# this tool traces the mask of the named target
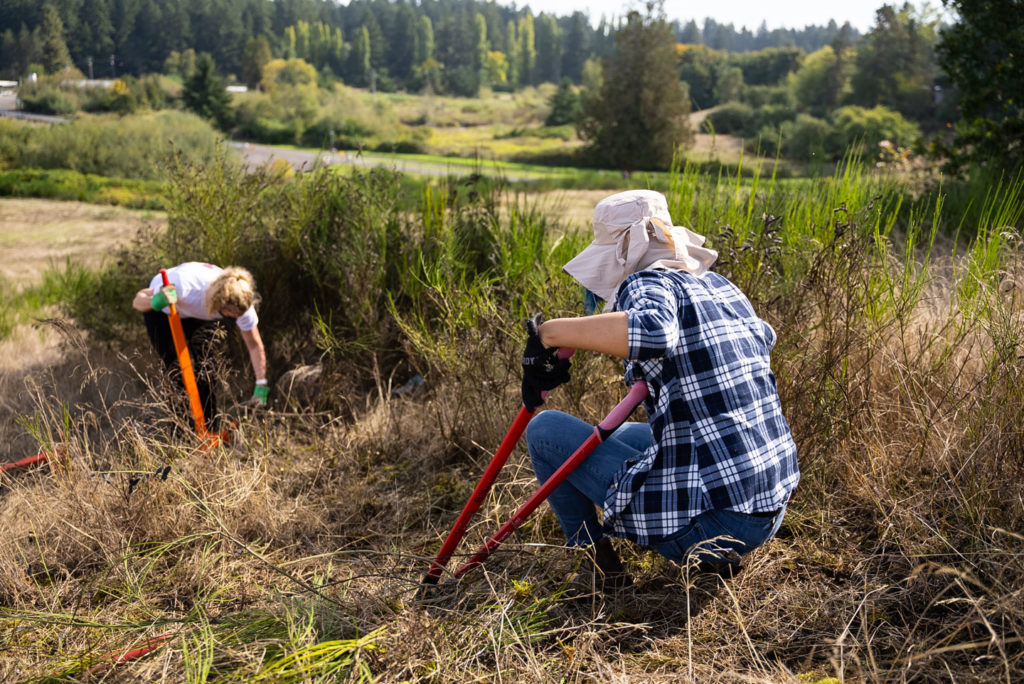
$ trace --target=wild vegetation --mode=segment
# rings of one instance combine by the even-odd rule
[[[563,83],[564,89],[550,93],[545,110],[516,120],[515,133],[488,131],[492,148],[505,137],[525,137],[517,158],[626,170],[665,170],[678,149],[692,140],[686,112],[728,107],[708,118],[700,132],[741,135],[748,152],[783,157],[801,165],[838,162],[852,142],[873,150],[881,141],[944,159],[954,171],[969,163],[1010,171],[1019,164],[1020,102],[996,95],[1020,90],[1013,56],[1020,51],[1020,8],[949,1],[959,17],[949,26],[930,8],[882,4],[871,29],[861,36],[849,26],[806,27],[801,32],[737,29],[706,20],[703,27],[666,20],[662,1],[593,27],[581,12],[565,17],[467,0],[421,4],[353,2],[343,6],[320,0],[299,5],[247,0],[218,4],[185,2],[165,9],[147,0],[115,12],[107,0],[38,3],[8,0],[0,6],[0,71],[22,79],[21,101],[28,110],[62,114],[100,110],[124,113],[148,108],[183,107],[208,119],[227,135],[253,141],[409,152],[446,150],[428,140],[439,128],[428,120],[365,117],[366,107],[350,115],[345,105],[354,99],[336,84],[362,89],[372,95],[397,92],[477,98]],[[224,89],[228,82],[256,91],[232,99]],[[528,148],[543,139],[565,142],[558,150]],[[561,131],[550,131],[544,121],[558,108]],[[978,49],[993,34],[1000,35],[992,50]],[[85,80],[97,69],[108,81]],[[220,28],[215,35],[201,28],[209,23]],[[622,147],[636,151],[623,161]],[[110,66],[95,60],[109,53]]]
[[[674,25],[634,14],[620,30],[464,0],[429,3],[351,2],[116,3],[0,1],[0,67],[44,74],[20,93],[33,107],[75,115],[73,124],[43,127],[0,121],[0,191],[165,208],[168,225],[148,226],[96,267],[62,262],[31,283],[0,281],[0,462],[43,453],[47,462],[0,473],[0,679],[23,681],[772,681],[1016,681],[1024,678],[1024,435],[1022,277],[1024,202],[1014,91],[1018,7],[956,1],[962,20],[950,31],[911,8],[883,7],[866,37],[833,25],[787,35]],[[583,297],[561,267],[590,237],[523,189],[624,186],[664,190],[676,221],[704,234],[720,255],[716,268],[739,285],[779,334],[772,362],[804,474],[779,537],[750,556],[738,577],[699,575],[629,543],[619,547],[636,586],[614,594],[581,595],[566,582],[581,561],[544,507],[484,566],[419,598],[420,579],[519,407],[522,320],[531,313],[579,314]],[[213,131],[325,149],[420,151],[476,157],[577,162],[576,117],[594,116],[645,43],[659,35],[657,68],[673,81],[706,116],[697,137],[743,136],[730,167],[707,168],[671,152],[650,163],[615,157],[613,172],[562,170],[526,187],[478,173],[428,182],[361,167],[243,169]],[[180,392],[164,376],[128,300],[159,268],[192,259],[247,266],[256,276],[274,391],[270,410],[227,409],[237,423],[230,446],[203,450],[180,417]],[[571,383],[553,392],[547,404],[596,421],[624,395],[620,367],[605,357],[577,354]],[[537,487],[522,449],[514,454],[459,551],[469,553]],[[240,339],[226,333],[215,377],[226,404],[249,388]],[[82,89],[63,66],[114,50],[113,85]],[[909,149],[928,137],[963,175],[945,176]],[[235,70],[255,90],[227,97],[222,86]],[[672,147],[688,133],[673,120],[658,132]],[[995,16],[1008,30],[980,52]],[[767,165],[753,151],[800,160]],[[665,172],[621,174],[620,170],[670,165]],[[955,118],[958,88],[967,119]]]
[[[425,601],[415,600],[419,579],[517,409],[521,319],[530,312],[578,313],[581,293],[558,269],[588,239],[516,197],[472,179],[430,186],[409,197],[390,174],[247,175],[222,159],[208,165],[183,165],[173,178],[168,231],[144,235],[103,272],[65,277],[58,298],[67,308],[65,358],[56,366],[3,373],[4,443],[9,459],[40,449],[52,455],[43,468],[2,476],[0,563],[4,678],[78,679],[464,681],[472,679],[647,681],[1017,680],[1023,673],[1021,430],[1021,178],[994,180],[968,217],[953,194],[912,202],[897,183],[852,162],[811,184],[779,183],[764,168],[748,181],[678,168],[667,189],[675,220],[705,234],[721,255],[717,268],[740,285],[780,334],[773,358],[782,401],[799,446],[803,477],[781,537],[753,554],[738,577],[696,576],[630,544],[621,549],[638,585],[615,596],[573,596],[564,582],[580,558],[564,547],[552,514],[542,510],[483,568]],[[271,412],[241,414],[233,446],[206,452],[170,425],[172,387],[163,383],[125,299],[156,268],[190,258],[247,264],[258,277],[276,394]],[[571,384],[552,394],[549,404],[596,420],[623,395],[618,366],[606,358],[577,357]],[[468,552],[535,487],[521,453],[514,457],[465,542]],[[290,385],[284,370],[319,363],[319,383]],[[150,655],[114,666],[112,658],[162,636]],[[221,391],[230,394],[248,380],[224,368]]]

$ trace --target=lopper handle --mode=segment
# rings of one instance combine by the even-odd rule
[[[458,544],[467,532],[469,523],[484,501],[503,467],[534,414],[522,405],[513,423],[459,516],[424,578],[421,584],[432,585],[437,583]],[[568,359],[575,353],[575,349],[564,347],[557,351],[558,358]],[[545,399],[549,392],[543,391],[541,395]]]
[[[485,561],[499,545],[521,526],[532,513],[604,440],[628,418],[630,414],[650,393],[647,384],[641,381],[634,384],[627,395],[601,422],[590,436],[541,486],[539,490],[525,502],[505,524],[459,568],[452,575],[458,579],[467,572]]]

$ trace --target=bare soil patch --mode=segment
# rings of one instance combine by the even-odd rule
[[[167,219],[164,213],[90,204],[86,203],[37,199],[3,198],[0,202],[0,278],[19,287],[35,284],[51,264],[63,264],[67,258],[92,268],[101,265],[114,249],[123,244],[145,225],[166,226]]]

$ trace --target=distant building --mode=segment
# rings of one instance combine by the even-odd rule
[[[111,79],[69,79],[61,81],[61,86],[69,86],[81,88],[102,87],[108,89],[112,88],[114,86],[115,80]]]

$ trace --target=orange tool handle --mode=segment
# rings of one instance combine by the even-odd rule
[[[208,435],[204,416],[194,372],[184,332],[179,314],[174,303],[170,303],[168,318],[183,380],[188,397],[198,436],[204,440]],[[165,268],[161,269],[160,273],[165,287],[171,285]]]

